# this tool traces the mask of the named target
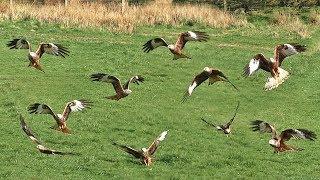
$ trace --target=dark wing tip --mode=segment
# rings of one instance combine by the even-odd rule
[[[30,114],[35,113],[38,108],[38,106],[42,105],[39,103],[35,103],[30,105],[29,105],[27,109],[28,110]]]
[[[151,45],[152,40],[147,41],[145,44],[144,43],[142,50],[143,48],[143,51],[147,53],[151,51],[152,49],[153,51],[152,43]]]
[[[299,131],[303,132],[306,139],[308,139],[314,141],[316,138],[317,140],[317,135],[312,131],[305,129],[296,129]]]
[[[249,64],[248,64],[243,68],[243,72],[242,76],[244,77],[248,77],[250,73]]]
[[[139,75],[136,77],[138,77],[137,81],[142,82],[146,81],[145,80],[145,78]]]
[[[84,107],[91,109],[91,108],[93,105],[93,101],[88,100],[84,99],[80,99],[77,101],[80,101]]]
[[[108,74],[102,73],[93,73],[95,74],[91,74],[90,77],[92,81],[98,81],[102,79],[103,77],[107,75]]]
[[[296,51],[300,53],[301,52],[305,52],[307,50],[307,46],[306,45],[302,45],[298,43],[288,43],[291,45],[296,49]]]
[[[259,120],[253,120],[255,121],[251,121],[251,127],[252,131],[260,131],[260,124],[264,122],[265,121]]]

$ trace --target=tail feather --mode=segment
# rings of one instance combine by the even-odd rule
[[[278,77],[274,78],[275,77],[268,78],[268,79],[265,85],[265,90],[271,90],[278,87],[281,84],[287,79],[289,78],[289,72],[288,72],[285,70],[279,67],[278,68],[278,73],[279,71]]]

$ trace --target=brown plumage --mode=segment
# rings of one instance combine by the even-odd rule
[[[48,114],[52,115],[52,116],[56,122],[56,125],[52,127],[54,129],[60,131],[64,133],[70,134],[71,133],[69,128],[67,127],[67,123],[66,123],[70,113],[83,110],[85,108],[90,108],[92,102],[85,100],[74,100],[72,101],[67,103],[62,114],[58,114],[54,113],[52,109],[48,105],[44,104],[37,103],[31,104],[28,108],[29,113],[32,114],[32,113],[37,114]]]
[[[69,52],[67,48],[59,44],[49,43],[40,43],[36,52],[34,52],[32,51],[30,43],[24,38],[16,38],[18,39],[14,39],[8,42],[7,46],[11,48],[9,49],[28,49],[29,51],[28,57],[29,61],[30,61],[29,66],[33,67],[44,72],[44,71],[40,63],[40,60],[43,54],[45,53],[63,57],[64,58],[69,55]]]
[[[262,69],[267,72],[270,72],[271,76],[267,81],[265,85],[265,90],[271,90],[277,87],[281,84],[289,77],[289,73],[280,67],[285,58],[292,55],[302,52],[306,50],[305,46],[294,43],[290,44],[285,44],[277,45],[275,48],[274,53],[274,57],[269,60],[266,59],[264,55],[260,53],[260,54],[255,55],[250,61],[244,68],[243,75],[246,77],[250,76],[260,69]]]
[[[187,98],[187,97],[191,96],[191,95],[195,88],[199,86],[201,84],[208,79],[209,79],[209,85],[219,81],[225,81],[229,83],[238,91],[240,91],[239,90],[220,70],[212,68],[206,67],[205,67],[201,73],[195,76],[193,80],[189,86],[184,96],[183,101],[184,102]]]
[[[153,161],[152,157],[158,148],[160,143],[160,142],[164,140],[166,136],[168,131],[164,131],[159,135],[147,149],[145,148],[140,149],[142,150],[137,150],[128,146],[124,145],[116,144],[118,143],[113,142],[113,146],[114,145],[118,147],[124,151],[134,156],[135,158],[140,159],[141,163],[145,164],[146,166],[150,166],[153,162]]]
[[[143,82],[144,80],[144,78],[140,76],[134,76],[129,79],[125,84],[121,85],[121,83],[119,79],[117,77],[110,75],[102,73],[95,73],[97,74],[92,74],[91,77],[92,81],[98,81],[110,83],[112,84],[116,93],[116,95],[106,97],[106,98],[114,100],[119,100],[127,96],[132,92],[129,88],[130,83],[135,83],[139,85],[139,82]]]
[[[29,126],[26,123],[21,114],[20,117],[20,125],[22,129],[31,140],[36,144],[38,145],[36,147],[41,153],[54,155],[56,154],[61,155],[65,155],[69,154],[71,155],[75,155],[75,153],[70,153],[62,152],[51,149],[48,148],[42,145],[42,144],[36,137]]]
[[[162,46],[168,47],[168,48],[171,52],[174,55],[173,60],[176,60],[180,58],[185,58],[192,59],[186,55],[182,53],[182,50],[187,42],[190,41],[197,41],[201,42],[203,41],[207,41],[209,36],[204,32],[196,31],[190,31],[186,32],[180,33],[175,45],[170,44],[169,46],[163,38],[158,38],[152,39],[147,42],[143,45],[143,48],[144,52],[148,52],[147,53],[156,48]]]
[[[221,131],[225,134],[227,134],[227,135],[231,133],[231,125],[233,122],[235,118],[238,111],[238,109],[240,104],[239,100],[237,106],[238,107],[236,107],[234,115],[226,124],[220,125],[217,126],[209,122],[208,122],[203,118],[201,118],[202,121],[211,126],[215,128],[219,131]]]
[[[287,145],[285,142],[291,139],[292,137],[300,139],[305,139],[313,141],[316,139],[316,134],[313,132],[309,130],[305,129],[287,129],[283,131],[282,131],[280,135],[277,135],[276,129],[273,126],[266,122],[260,120],[256,120],[251,122],[252,127],[251,127],[253,131],[260,131],[261,133],[265,132],[270,133],[272,133],[272,139],[269,140],[269,144],[274,148],[274,152],[277,153],[287,151],[292,151],[301,150],[303,149],[292,147],[294,146]]]

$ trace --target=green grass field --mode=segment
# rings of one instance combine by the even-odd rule
[[[268,143],[271,135],[252,132],[249,125],[251,120],[262,119],[274,124],[280,132],[286,128],[307,128],[319,134],[320,130],[319,121],[320,116],[319,109],[320,45],[319,41],[320,33],[318,29],[311,28],[312,35],[308,38],[302,39],[296,34],[275,26],[252,26],[240,28],[220,29],[212,29],[200,25],[191,27],[141,27],[132,35],[111,33],[103,30],[81,29],[73,29],[31,21],[5,22],[0,22],[1,92],[0,111],[1,133],[0,177],[31,179],[63,179],[144,178],[165,178],[180,179],[206,177],[225,179],[237,178],[278,179],[286,178],[299,179],[315,179],[319,177],[320,143],[293,139],[288,143],[305,149],[304,151],[293,153],[274,154]],[[252,77],[246,79],[242,77],[242,68],[255,54],[261,52],[270,58],[273,54],[273,48],[277,43],[299,42],[308,46],[308,52],[287,58],[282,67],[291,73],[290,78],[273,91],[265,92],[263,88],[268,74],[261,72]],[[210,36],[210,41],[203,43],[188,43],[185,50],[193,59],[173,61],[170,52],[163,47],[147,54],[141,50],[143,44],[152,37],[163,36],[170,42],[175,42],[178,33],[187,30],[197,30],[206,31]],[[28,67],[27,50],[9,50],[6,46],[7,40],[24,35],[32,44],[34,50],[39,42],[57,42],[69,47],[70,56],[65,59],[47,55],[41,61],[46,73]],[[95,102],[91,109],[71,114],[68,124],[74,134],[67,135],[49,128],[54,122],[50,115],[29,115],[25,107],[36,102],[49,104],[58,113],[62,112],[66,102],[82,98]],[[181,104],[181,99],[193,76],[202,71],[205,66],[216,67],[223,71],[240,90],[240,94],[227,83],[217,83],[211,86],[203,85],[197,88],[187,103]],[[133,92],[126,98],[119,101],[107,100],[105,96],[114,95],[112,84],[91,81],[89,75],[97,72],[101,72],[116,75],[123,81],[134,75],[143,75],[146,81],[140,85],[131,85]],[[132,157],[113,146],[112,141],[133,146],[137,148],[146,147],[164,130],[169,130],[168,136],[155,155],[156,161],[151,167],[145,167]],[[29,125],[47,147],[66,152],[77,152],[79,156],[52,156],[39,153],[34,145],[20,129],[19,114],[23,115]],[[228,137],[204,124],[200,118],[204,117],[209,121],[217,124],[226,122],[233,115],[237,100],[241,102],[238,115],[235,120],[232,134]]]

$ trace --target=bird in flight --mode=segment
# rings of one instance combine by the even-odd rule
[[[243,75],[246,77],[253,75],[254,73],[260,69],[271,73],[271,77],[268,78],[264,88],[266,90],[271,90],[277,87],[281,84],[289,77],[289,73],[285,70],[281,68],[280,67],[285,58],[292,55],[302,52],[306,51],[306,46],[295,43],[290,43],[292,44],[281,44],[276,46],[274,52],[274,57],[267,60],[267,59],[264,55],[260,53],[255,55],[250,61],[244,68]]]
[[[140,76],[134,76],[129,79],[125,84],[121,85],[121,83],[119,79],[117,77],[110,75],[102,73],[95,73],[97,74],[92,74],[91,77],[92,81],[98,81],[110,83],[112,84],[116,93],[116,95],[106,97],[107,99],[118,100],[119,100],[127,96],[133,91],[129,89],[130,82],[131,83],[135,83],[139,85],[139,83],[144,81],[144,78]]]
[[[20,117],[20,125],[22,129],[29,138],[36,144],[38,145],[36,147],[41,153],[55,155],[55,154],[60,155],[67,155],[67,154],[71,155],[75,155],[75,153],[62,152],[51,149],[48,148],[43,145],[42,144],[37,138],[31,129],[26,123],[21,114]]]
[[[174,55],[173,60],[176,60],[182,58],[186,58],[191,59],[190,57],[182,53],[182,50],[187,42],[190,41],[199,41],[199,42],[203,41],[207,41],[209,36],[204,32],[196,31],[187,31],[189,32],[184,32],[180,33],[175,45],[172,44],[168,45],[166,41],[162,38],[158,38],[152,39],[147,42],[143,45],[143,51],[148,53],[149,52],[158,47],[163,46],[167,47],[171,52]]]
[[[92,102],[85,100],[74,100],[72,101],[67,103],[62,114],[58,114],[54,113],[51,107],[45,104],[37,103],[31,104],[28,108],[29,113],[32,114],[32,113],[37,114],[48,114],[52,115],[52,116],[56,122],[56,124],[52,127],[51,128],[62,132],[68,134],[70,134],[71,133],[69,128],[67,126],[67,120],[71,112],[75,112],[83,110],[85,108],[90,108]]]
[[[137,150],[128,146],[124,145],[116,144],[118,143],[113,142],[113,146],[114,145],[118,147],[124,151],[132,155],[136,158],[141,160],[141,163],[146,164],[144,165],[149,166],[151,165],[153,161],[152,157],[158,148],[160,143],[160,142],[164,140],[168,132],[169,131],[164,131],[158,136],[148,148],[142,148],[141,150]]]
[[[201,118],[203,122],[204,121],[207,124],[215,128],[219,131],[221,131],[225,134],[227,135],[231,133],[231,125],[233,122],[235,118],[238,111],[238,109],[240,104],[239,100],[237,106],[238,107],[236,107],[234,115],[226,124],[220,125],[215,125],[211,123],[206,121],[204,118]]]
[[[31,44],[24,38],[17,38],[8,42],[7,45],[11,49],[28,49],[29,51],[28,58],[30,62],[29,65],[29,67],[33,67],[43,72],[45,72],[44,71],[40,63],[40,60],[43,54],[45,53],[63,57],[64,58],[66,57],[64,56],[69,56],[69,52],[67,48],[59,44],[49,43],[40,43],[38,48],[34,53],[31,48]]]
[[[211,85],[219,81],[225,81],[229,83],[238,91],[240,91],[239,90],[220,70],[212,68],[206,67],[205,67],[201,73],[195,76],[193,80],[189,86],[183,98],[183,102],[192,94],[196,87],[197,87],[201,84],[208,79],[209,79],[209,85]]]
[[[258,120],[256,120],[251,122],[252,127],[251,127],[253,131],[259,131],[262,133],[266,132],[267,133],[271,133],[273,138],[269,140],[269,144],[274,148],[274,152],[277,153],[287,151],[292,151],[303,150],[286,144],[286,141],[288,141],[292,138],[303,139],[314,141],[315,138],[316,140],[316,134],[313,132],[309,130],[305,129],[287,129],[283,131],[282,131],[280,135],[277,135],[276,129],[271,125],[268,123],[264,121]]]

